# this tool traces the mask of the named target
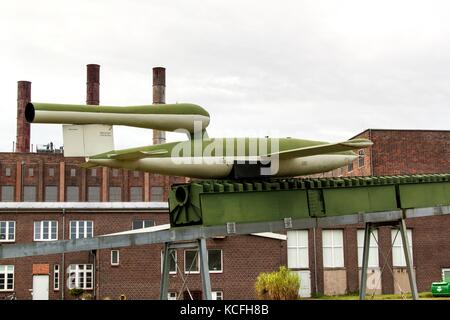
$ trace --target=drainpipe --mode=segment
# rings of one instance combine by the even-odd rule
[[[316,296],[318,293],[318,288],[317,271],[317,258],[316,241],[316,229],[314,226],[313,231],[313,240],[314,258],[314,274],[315,290]]]
[[[62,256],[62,265],[60,269],[60,282],[61,296],[61,300],[64,300],[65,298],[65,273],[66,275],[65,268],[65,254],[63,251]],[[65,208],[63,208],[62,211],[62,231],[63,235],[62,236],[63,240],[65,240]]]

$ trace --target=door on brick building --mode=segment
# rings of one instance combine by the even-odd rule
[[[47,275],[33,275],[33,286],[32,299],[35,300],[49,300],[49,276]]]

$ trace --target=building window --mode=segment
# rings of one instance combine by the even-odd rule
[[[288,268],[294,269],[305,268],[309,268],[309,263],[308,240],[308,230],[298,230],[294,231],[287,231],[287,239],[288,261]]]
[[[90,168],[90,172],[92,177],[96,177],[97,175],[97,169],[95,168],[91,169]]]
[[[364,167],[365,163],[365,151],[363,150],[359,150],[358,153],[359,156],[358,161],[358,166],[360,167]]]
[[[344,267],[343,239],[343,230],[323,230],[322,234],[323,250],[323,263],[325,268],[340,268]]]
[[[5,176],[10,177],[11,175],[11,168],[10,167],[6,167],[5,170]]]
[[[176,274],[177,272],[177,251],[174,249],[170,249],[169,251],[170,255],[169,262],[169,274]],[[161,274],[163,271],[164,254],[164,250],[162,250],[161,253]]]
[[[223,265],[223,259],[222,250],[216,249],[212,249],[208,250],[208,261],[209,271],[212,273],[222,273],[223,271],[222,267]]]
[[[75,168],[71,168],[70,171],[70,175],[71,177],[75,177],[76,175],[76,169]]]
[[[43,220],[45,221],[35,221],[34,224],[34,241],[48,241],[57,240],[57,221]]]
[[[194,274],[199,273],[200,268],[198,256],[198,250],[185,250],[184,253],[184,270],[186,274]]]
[[[133,177],[138,178],[140,176],[140,172],[138,171],[133,171]]]
[[[1,186],[1,201],[4,202],[13,202],[14,200],[14,187],[12,186]]]
[[[89,238],[93,237],[93,221],[79,220],[75,220],[77,221],[70,221],[70,239]]]
[[[29,167],[28,172],[29,177],[34,177],[34,168],[30,168]]]
[[[133,202],[141,202],[143,197],[142,196],[143,192],[142,191],[142,187],[130,187],[130,201]]]
[[[54,291],[58,291],[60,287],[60,266],[57,264],[55,264],[53,270],[53,287]]]
[[[373,230],[370,236],[370,240],[369,245],[370,249],[369,252],[368,267],[379,267],[379,263],[378,242],[378,230]],[[358,267],[362,267],[363,252],[364,244],[364,238],[365,230],[357,230],[357,235],[358,257]]]
[[[0,265],[0,291],[10,291],[14,290],[14,266],[12,265]]]
[[[151,201],[154,202],[162,202],[163,200],[163,191],[164,191],[163,187],[157,186],[153,187],[151,187]]]
[[[121,187],[109,187],[109,201],[112,202],[118,202],[122,201],[122,196]]]
[[[149,227],[155,226],[155,221],[153,220],[145,220],[135,219],[137,220],[133,220],[132,224],[132,228],[133,230],[136,229],[148,228]]]
[[[445,268],[443,269],[442,270],[442,280],[446,282],[450,282],[450,270],[449,268]]]
[[[58,200],[57,196],[58,192],[58,190],[57,186],[46,186],[45,189],[45,202],[57,202]]]
[[[119,173],[119,170],[117,169],[113,169],[112,172],[112,176],[114,177],[118,177]]]
[[[351,172],[353,171],[353,162],[351,162],[348,164],[348,169],[347,167],[348,170],[346,171]]]
[[[14,242],[15,240],[15,221],[0,221],[0,242]]]
[[[405,256],[403,250],[403,243],[400,231],[396,230],[398,229],[394,229],[392,230],[391,231],[391,240],[393,244],[392,246],[393,266],[396,267],[406,267],[406,261]],[[409,245],[409,249],[411,253],[411,260],[413,260],[412,249],[413,251],[412,240],[412,231],[411,229],[407,229],[407,234]],[[410,262],[413,263],[413,261]]]
[[[79,288],[80,289],[93,289],[93,264],[71,264],[68,269],[69,277],[69,286],[68,284],[69,289]]]
[[[24,186],[24,190],[23,201],[26,202],[35,202],[36,200],[36,187],[34,186]]]
[[[177,300],[177,293],[175,292],[168,292],[168,300]]]
[[[79,200],[79,187],[77,186],[67,186],[67,191],[66,198],[68,202],[78,202]]]
[[[53,167],[49,167],[51,168],[48,168],[48,176],[53,177],[55,174],[55,169]]]
[[[119,264],[119,250],[111,250],[111,265],[114,266],[118,266]]]
[[[89,186],[88,189],[88,202],[100,202],[100,187],[96,186]]]
[[[221,291],[214,291],[210,292],[212,293],[212,300],[223,300],[223,292]]]

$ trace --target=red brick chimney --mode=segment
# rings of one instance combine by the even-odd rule
[[[87,87],[86,104],[91,105],[99,105],[99,87],[100,83],[99,80],[100,76],[99,72],[100,68],[100,65],[96,64],[88,64],[87,67]]]
[[[161,67],[153,67],[153,104],[165,104],[165,82],[166,84],[165,77],[165,68]],[[165,143],[166,140],[164,131],[153,130],[153,145],[158,144]]]
[[[18,81],[17,111],[17,122],[16,145],[16,152],[30,152],[30,123],[27,122],[25,118],[25,108],[27,103],[31,101],[31,82],[27,81]]]

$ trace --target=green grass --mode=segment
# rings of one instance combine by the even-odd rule
[[[373,296],[373,298],[371,294],[366,294],[366,300],[393,300],[412,299],[412,295],[408,293],[403,296],[399,294],[391,294],[377,295]],[[358,293],[351,293],[347,295],[333,296],[319,296],[310,299],[327,300],[358,300],[359,298]],[[431,292],[420,292],[419,295],[419,299],[431,300],[450,300],[450,297],[433,297]]]

